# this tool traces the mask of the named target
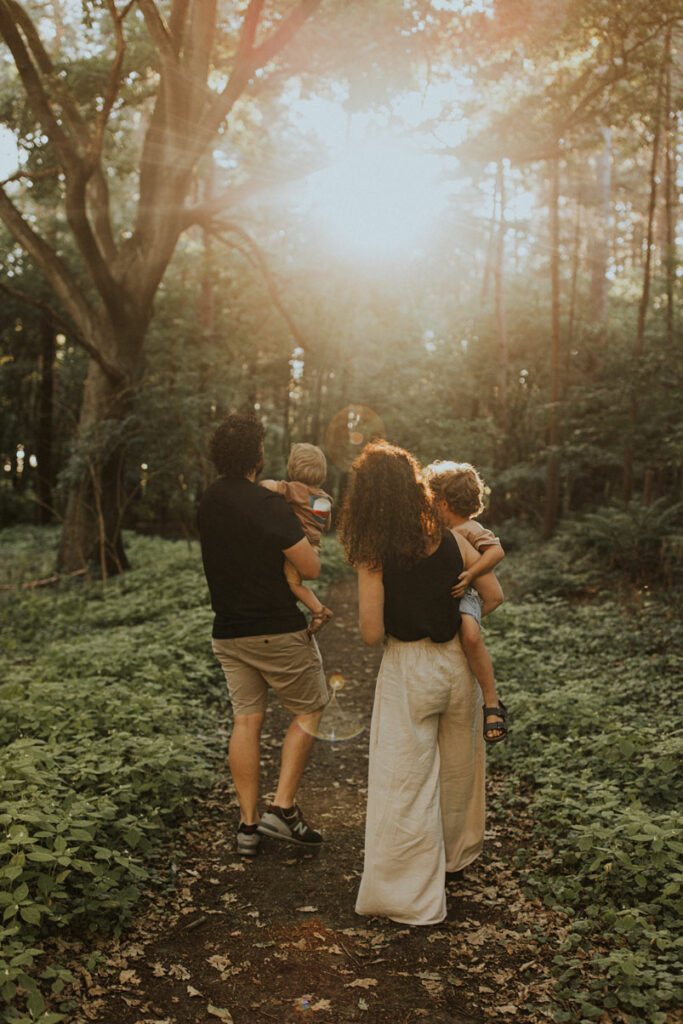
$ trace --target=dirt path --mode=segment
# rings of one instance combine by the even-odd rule
[[[315,854],[266,840],[254,861],[243,861],[234,854],[235,804],[227,774],[222,776],[184,832],[172,873],[178,880],[167,901],[145,916],[134,931],[101,947],[103,962],[95,976],[81,970],[77,1024],[209,1024],[218,1020],[243,1024],[308,1021],[323,1024],[358,1020],[374,1024],[407,1024],[424,1020],[434,1024],[474,1024],[493,1021],[529,1022],[546,1018],[529,1008],[534,1004],[549,1012],[549,963],[558,943],[558,927],[547,909],[523,896],[513,865],[514,850],[525,838],[529,822],[497,820],[495,775],[489,782],[489,816],[484,855],[463,880],[448,883],[448,920],[433,928],[408,928],[383,919],[356,917],[353,908],[361,868],[367,763],[367,730],[358,740],[335,746],[318,742],[299,795],[304,814],[325,833],[325,845]],[[355,593],[351,581],[342,581],[327,597],[337,616],[319,637],[327,674],[339,671],[348,682],[339,703],[369,723],[375,676],[381,652],[363,647],[356,629]],[[271,704],[264,734],[264,787],[273,786],[285,717]]]

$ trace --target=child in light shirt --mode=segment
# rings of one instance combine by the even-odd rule
[[[482,599],[472,585],[474,579],[491,571],[505,555],[499,539],[489,530],[480,525],[474,518],[484,510],[483,501],[484,484],[476,470],[469,463],[437,462],[427,467],[426,476],[436,499],[439,513],[443,523],[454,533],[464,536],[481,556],[470,568],[461,573],[458,584],[452,591],[454,597],[459,597],[462,622],[460,633],[462,646],[474,675],[477,679],[484,697],[484,737],[487,743],[495,743],[507,738],[506,707],[497,696],[493,666],[481,634],[481,617]]]
[[[322,533],[330,529],[332,498],[321,487],[327,474],[327,465],[324,453],[319,447],[305,442],[292,445],[287,466],[288,480],[277,481],[268,479],[259,481],[260,485],[283,496],[299,520],[306,536],[313,547],[320,551]],[[324,606],[309,587],[304,585],[300,574],[289,561],[285,561],[284,572],[290,588],[298,600],[313,613],[308,629],[310,634],[315,633],[333,617],[332,611]]]

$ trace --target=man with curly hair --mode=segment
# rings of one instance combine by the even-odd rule
[[[230,767],[240,807],[237,849],[243,856],[257,853],[261,834],[309,847],[319,846],[323,837],[306,823],[294,799],[311,750],[318,721],[328,695],[321,657],[283,572],[286,558],[306,580],[319,577],[320,561],[292,510],[281,495],[257,486],[255,480],[263,465],[264,426],[253,416],[233,414],[218,427],[211,440],[210,455],[220,477],[204,493],[198,514],[203,563],[215,615],[211,644],[225,675],[233,710],[233,727],[229,749]],[[258,810],[261,730],[264,720],[270,686],[292,719],[283,742],[280,773],[274,801],[259,819]]]

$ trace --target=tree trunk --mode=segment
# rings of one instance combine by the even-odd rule
[[[548,442],[550,449],[547,466],[547,486],[546,503],[543,532],[543,539],[548,540],[553,534],[557,524],[559,508],[559,484],[560,470],[558,450],[559,440],[559,426],[558,411],[559,389],[560,339],[560,317],[559,313],[560,297],[559,268],[559,157],[554,158],[552,168],[550,211],[551,263],[551,389],[548,424]]]
[[[500,439],[504,440],[507,399],[508,369],[508,344],[503,289],[503,276],[505,227],[505,206],[504,173],[502,161],[498,161],[496,187],[500,198],[499,207],[499,220],[497,232],[495,267],[495,299],[497,334],[497,372],[496,421]],[[501,467],[503,459],[502,445],[499,440],[497,447],[497,466]]]
[[[571,358],[571,351],[574,345],[574,334],[576,315],[581,246],[581,216],[582,194],[581,182],[579,181],[576,200],[572,262],[567,339],[565,349],[565,360],[564,393],[566,393],[570,380]]]
[[[41,327],[40,378],[39,391],[37,435],[36,439],[37,481],[36,489],[38,504],[37,519],[39,524],[43,525],[52,521],[53,515],[52,489],[54,484],[53,434],[54,367],[56,351],[55,329],[49,320],[43,320]]]
[[[500,161],[497,166],[497,173],[494,186],[493,203],[485,260],[480,297],[482,304],[486,302],[488,298],[491,269],[494,262],[494,258],[498,231],[497,232],[498,219],[497,215],[498,203],[498,188],[499,180],[498,175],[501,170]]]
[[[611,202],[611,133],[609,127],[604,127],[602,131],[604,145],[597,161],[595,188],[595,212],[588,258],[591,276],[589,299],[589,315],[594,322],[600,325],[604,324],[607,313],[607,277],[609,225]]]
[[[112,381],[96,361],[91,359],[85,385],[77,435],[70,468],[72,478],[63,525],[58,561],[58,570],[66,573],[96,565],[103,578],[121,572],[129,566],[121,541],[121,525],[127,498],[123,482],[124,418],[126,411],[128,388]]]
[[[638,378],[644,348],[645,326],[650,294],[653,239],[658,181],[657,173],[661,135],[661,119],[665,69],[663,65],[659,79],[656,102],[649,181],[649,194],[643,275],[643,281],[638,313],[629,417],[624,450],[623,479],[622,490],[624,501],[629,502],[633,495],[634,476],[633,465],[635,442],[638,423]]]
[[[676,239],[677,173],[677,129],[678,117],[676,108],[672,104],[671,77],[671,29],[669,28],[666,39],[665,92],[665,115],[666,121],[665,146],[665,266],[667,303],[666,310],[666,331],[669,348],[674,348],[674,296],[677,267]]]

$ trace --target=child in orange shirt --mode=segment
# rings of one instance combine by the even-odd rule
[[[321,487],[327,474],[327,465],[324,453],[319,447],[304,442],[292,445],[286,471],[290,479],[281,481],[267,480],[258,481],[260,485],[283,496],[299,520],[306,536],[313,547],[320,551],[322,532],[330,529],[332,499]],[[308,629],[310,634],[315,633],[333,617],[332,611],[324,606],[309,587],[304,585],[300,574],[289,561],[285,561],[284,573],[294,595],[313,613]]]
[[[473,519],[484,510],[482,499],[484,488],[483,482],[474,468],[469,463],[437,462],[427,467],[426,476],[437,502],[438,511],[443,523],[453,532],[465,537],[482,556],[468,569],[461,573],[459,582],[452,592],[454,597],[460,597],[460,609],[462,620],[460,635],[463,649],[484,696],[484,739],[489,743],[499,742],[507,738],[506,707],[497,695],[492,662],[483,640],[480,629],[482,600],[472,584],[475,579],[492,570],[504,556],[502,545],[496,536]]]

